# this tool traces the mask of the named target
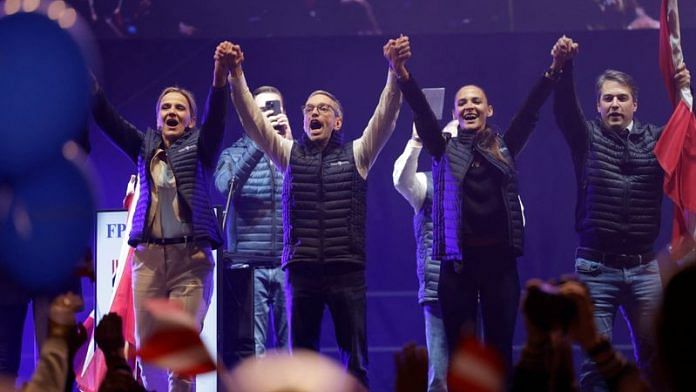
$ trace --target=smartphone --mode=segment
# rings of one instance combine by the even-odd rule
[[[281,113],[281,104],[279,100],[271,100],[265,102],[265,110],[271,110],[273,111],[272,115],[276,115]]]
[[[426,88],[422,89],[422,90],[431,109],[435,115],[438,121],[442,119],[443,115],[444,101],[445,87],[439,88]]]

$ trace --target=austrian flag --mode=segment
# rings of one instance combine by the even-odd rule
[[[674,81],[675,70],[684,63],[683,53],[681,48],[678,6],[678,0],[662,0],[660,27],[659,64],[672,103],[676,107],[655,148],[655,154],[665,173],[664,190],[675,205],[673,224],[672,246],[674,258],[681,258],[684,252],[691,248],[696,232],[696,120],[693,113],[693,97],[689,88],[678,89]]]
[[[200,337],[199,327],[192,316],[185,312],[179,303],[174,300],[160,299],[152,299],[147,301],[145,306],[155,320],[154,331],[143,342],[137,353],[143,362],[152,364],[161,368],[168,369],[182,377],[192,377],[198,374],[205,373],[216,370],[216,366]]]

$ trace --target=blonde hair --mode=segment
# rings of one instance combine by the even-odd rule
[[[178,93],[185,97],[189,105],[192,120],[197,120],[197,107],[193,93],[188,90],[175,86],[165,87],[161,93],[158,98],[156,104],[156,115],[159,113],[161,100],[162,100],[164,96],[170,93]]]

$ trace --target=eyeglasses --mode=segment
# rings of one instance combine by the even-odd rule
[[[304,114],[306,115],[310,114],[314,111],[315,107],[321,114],[326,114],[330,112],[331,111],[333,111],[336,116],[338,116],[338,114],[335,108],[334,108],[330,105],[323,103],[321,103],[317,105],[307,104],[302,106],[301,108]]]

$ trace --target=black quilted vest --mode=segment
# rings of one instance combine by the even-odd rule
[[[609,252],[636,254],[651,251],[659,232],[661,211],[663,172],[653,152],[656,143],[662,129],[652,125],[644,125],[634,122],[634,130],[628,143],[616,132],[602,129],[599,120],[587,122],[588,144],[584,154],[578,154],[574,159],[578,189],[576,212],[576,230],[579,234],[581,246]]]
[[[523,216],[518,191],[517,175],[513,158],[505,145],[503,138],[497,135],[501,148],[501,152],[510,164],[501,162],[488,152],[469,139],[455,137],[448,140],[445,153],[440,160],[433,160],[434,201],[433,206],[433,218],[435,225],[433,244],[433,258],[440,260],[462,260],[463,239],[462,230],[463,217],[461,213],[462,207],[462,184],[473,159],[474,148],[504,175],[500,190],[505,208],[508,226],[507,230],[508,244],[519,257],[523,252]]]
[[[284,267],[297,263],[351,263],[363,268],[366,261],[365,240],[367,182],[360,175],[356,167],[353,151],[353,143],[342,143],[342,132],[334,132],[326,148],[322,150],[304,135],[302,141],[294,143],[284,181],[283,196],[284,245],[282,261]]]

